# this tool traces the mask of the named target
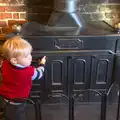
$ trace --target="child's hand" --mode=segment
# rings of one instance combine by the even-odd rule
[[[45,64],[46,62],[46,56],[45,56],[40,60],[40,64]]]

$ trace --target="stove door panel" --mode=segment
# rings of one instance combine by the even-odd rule
[[[114,79],[119,85],[120,83],[120,53],[119,51],[116,55],[115,64],[115,68],[114,66],[115,70],[114,75]]]
[[[66,57],[65,57],[49,56],[49,59],[47,61],[45,77],[46,81],[46,86],[48,94],[57,93],[67,94],[67,81],[66,77],[67,75],[66,76],[67,72],[66,74],[67,70],[67,61]]]
[[[91,78],[91,88],[94,89],[92,88],[97,89],[105,89],[109,88],[110,85],[112,81],[112,74],[113,64],[114,56],[112,55],[95,55],[97,56],[93,56],[92,59],[92,63]]]
[[[73,91],[75,95],[77,93],[80,92],[82,94],[81,90],[86,89],[88,89],[90,84],[90,70],[91,60],[91,56],[87,55],[89,56],[82,55],[80,56],[71,57],[73,58],[71,60],[70,58],[68,71],[69,75],[68,73],[69,90],[69,94],[71,94]],[[83,102],[81,101],[86,101],[88,100],[88,94],[84,94],[82,95],[87,95],[87,96],[83,96],[83,99],[79,101]]]

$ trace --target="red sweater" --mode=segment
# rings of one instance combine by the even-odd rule
[[[32,77],[34,73],[34,67],[29,66],[29,67],[24,68],[20,68],[13,66],[6,60],[2,63],[2,83],[0,87],[0,94],[9,99],[20,98],[28,98],[32,85]]]

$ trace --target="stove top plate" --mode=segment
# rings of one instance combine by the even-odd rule
[[[116,34],[116,31],[111,27],[103,22],[92,22],[86,23],[86,26],[82,28],[76,27],[52,27],[44,25],[38,24],[40,23],[32,22],[28,22],[30,23],[25,23],[27,24],[23,25],[21,32],[21,35],[24,36],[84,36],[89,35],[87,36],[96,35],[107,35]]]

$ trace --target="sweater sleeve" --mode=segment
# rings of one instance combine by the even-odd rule
[[[35,68],[34,69],[34,73],[32,77],[32,80],[38,80],[42,78],[44,74],[44,68],[45,70],[44,65],[40,65],[39,67]]]

